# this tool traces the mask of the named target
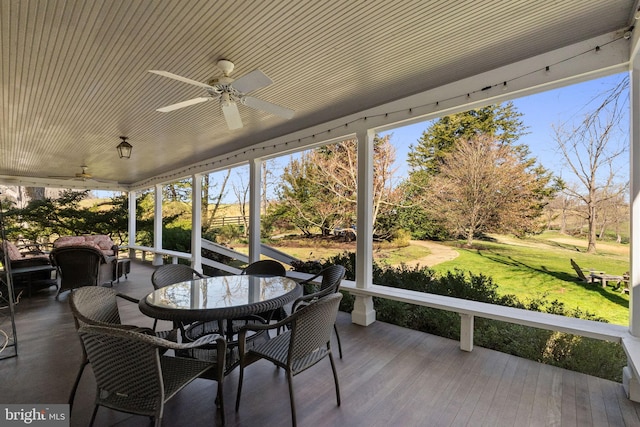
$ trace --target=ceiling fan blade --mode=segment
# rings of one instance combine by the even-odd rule
[[[245,105],[251,108],[262,110],[274,115],[280,116],[287,119],[291,119],[294,115],[295,112],[293,110],[268,102],[251,96],[247,96],[240,99],[244,106]]]
[[[269,85],[273,83],[272,80],[261,71],[257,69],[233,81],[231,86],[241,93],[248,93],[252,91],[256,90]]]
[[[229,102],[225,103],[221,103],[221,107],[226,121],[229,129],[233,130],[234,129],[238,129],[243,127],[241,119],[237,106],[235,102]]]
[[[150,72],[156,74],[186,83],[206,88],[210,88],[211,86],[207,84],[177,75],[166,71],[158,70],[147,70]]]
[[[174,104],[157,109],[156,111],[163,112],[168,112],[185,107],[208,101],[212,99],[211,97],[200,97]]]

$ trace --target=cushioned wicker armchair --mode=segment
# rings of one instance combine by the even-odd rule
[[[42,251],[34,250],[26,252],[21,252],[16,245],[8,241],[2,241],[2,245],[0,245],[0,261],[4,263],[4,252],[8,257],[11,269],[26,268],[30,267],[51,265],[50,257]],[[30,282],[42,283],[47,286],[55,284],[55,280],[51,280],[51,271],[42,271],[33,273],[29,276],[19,276],[13,278],[13,284],[16,288],[28,286]]]
[[[69,305],[74,318],[76,329],[86,325],[112,327],[136,330],[144,330],[147,328],[142,328],[132,325],[122,325],[118,305],[117,299],[121,298],[133,303],[138,304],[138,300],[127,295],[121,294],[110,288],[92,286],[80,288],[71,294],[69,300]],[[83,360],[71,391],[69,399],[70,408],[72,408],[76,391],[85,368],[89,361],[83,346]],[[177,330],[155,332],[156,336],[173,341],[177,341]]]
[[[240,330],[239,340],[240,350],[240,370],[236,404],[236,412],[239,408],[245,367],[261,359],[266,359],[285,370],[289,387],[292,423],[295,427],[296,422],[295,404],[292,379],[296,375],[309,368],[328,356],[332,367],[336,392],[337,404],[340,405],[340,394],[337,374],[330,346],[332,327],[335,323],[338,309],[342,294],[338,293],[333,293],[312,303],[296,312],[282,321],[271,325],[247,325]],[[289,324],[291,329],[260,345],[246,351],[245,341],[248,332],[280,328],[284,324]]]
[[[116,269],[117,260],[116,257],[106,256],[98,249],[88,246],[66,246],[55,248],[51,252],[50,257],[53,265],[57,267],[58,275],[60,279],[60,286],[58,292],[58,296],[62,291],[70,290],[84,286],[95,286],[107,283],[112,283],[115,279],[113,274]]]
[[[152,417],[156,427],[160,427],[164,409],[164,404],[192,381],[212,371],[218,372],[220,367],[215,363],[195,359],[160,355],[166,349],[172,349],[177,352],[186,351],[206,344],[210,345],[215,343],[219,348],[224,348],[225,342],[221,336],[215,335],[206,336],[193,343],[176,343],[136,331],[96,326],[83,326],[78,331],[90,360],[95,375],[97,387],[94,410],[91,421],[93,425],[99,405],[115,410]],[[224,424],[224,412],[222,386],[223,376],[219,376],[218,389],[218,400],[222,424]]]

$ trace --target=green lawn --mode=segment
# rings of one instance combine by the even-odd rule
[[[571,257],[583,268],[591,268],[611,274],[621,275],[628,270],[628,245],[598,244],[598,253],[593,255],[584,253],[586,242],[552,233],[546,233],[541,236],[524,240],[509,238],[505,236],[496,236],[496,241],[488,242],[477,242],[476,249],[468,249],[456,248],[460,254],[457,259],[433,266],[434,271],[441,273],[455,268],[491,276],[502,294],[514,294],[522,299],[529,299],[546,294],[548,299],[563,302],[567,308],[576,308],[593,313],[614,323],[624,325],[628,324],[628,296],[610,286],[604,289],[598,284],[591,284],[580,282],[570,263]]]

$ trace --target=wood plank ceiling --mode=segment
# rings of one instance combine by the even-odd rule
[[[637,2],[630,0],[458,0],[426,0],[217,1],[195,0],[0,0],[0,109],[0,175],[30,177],[73,176],[84,164],[95,177],[133,183],[253,144],[480,73],[631,25]],[[295,117],[288,120],[239,105],[244,128],[228,130],[218,104],[211,101],[168,113],[154,111],[160,107],[205,95],[204,89],[147,72],[152,69],[164,70],[202,82],[221,75],[215,64],[221,57],[235,62],[234,78],[256,69],[264,71],[275,83],[250,94],[295,110]],[[130,160],[119,160],[115,148],[121,135],[128,136],[135,150]]]

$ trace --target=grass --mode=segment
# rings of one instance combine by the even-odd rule
[[[611,274],[621,275],[629,269],[628,246],[598,243],[598,254],[585,254],[586,242],[552,233],[547,233],[537,237],[523,240],[499,236],[492,242],[481,241],[472,249],[457,248],[460,255],[456,259],[439,264],[432,268],[439,273],[458,268],[478,274],[482,273],[493,278],[501,294],[514,294],[522,299],[530,299],[546,295],[549,300],[557,299],[568,308],[577,308],[594,314],[616,324],[627,325],[629,318],[628,306],[629,297],[610,286],[605,289],[598,285],[580,282],[570,264],[571,257],[583,268],[591,268]]]
[[[598,254],[586,254],[586,241],[551,232],[538,236],[522,239],[506,236],[495,236],[489,241],[477,241],[472,249],[464,249],[456,242],[448,242],[460,255],[454,259],[431,267],[437,273],[458,269],[492,277],[500,294],[513,294],[524,300],[545,296],[550,300],[557,300],[570,309],[578,309],[592,313],[615,324],[628,325],[629,317],[629,296],[609,286],[605,289],[598,285],[580,282],[570,263],[573,258],[582,268],[605,272],[619,276],[629,270],[629,245],[597,242]],[[337,247],[309,242],[300,239],[283,247],[273,244],[279,249],[303,261],[325,259],[345,251],[355,251],[355,243]],[[412,245],[404,248],[378,248],[373,251],[376,262],[388,265],[396,265],[425,257],[430,253],[427,248]]]
[[[316,246],[312,247],[303,245],[304,241],[301,239],[299,244],[292,244],[290,243],[285,246],[278,245],[277,242],[271,242],[270,245],[285,253],[302,261],[317,260],[326,260],[331,257],[346,251],[355,252],[355,243],[336,246]],[[383,263],[390,265],[398,265],[402,262],[418,259],[426,256],[430,254],[429,249],[419,246],[413,245],[399,248],[378,248],[374,249],[374,258],[376,262]],[[234,245],[234,249],[244,253],[247,252],[247,248]]]

